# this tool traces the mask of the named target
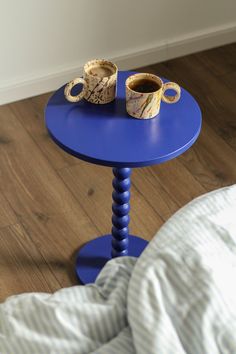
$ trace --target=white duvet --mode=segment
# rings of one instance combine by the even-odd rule
[[[53,294],[36,293],[13,296],[0,305],[0,354],[81,354],[85,353],[108,354],[135,354],[236,354],[236,187],[232,186],[211,193],[196,199],[176,213],[159,231],[138,260],[131,257],[118,258],[109,262],[100,274],[95,285],[79,286],[63,289]]]

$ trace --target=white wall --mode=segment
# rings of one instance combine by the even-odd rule
[[[0,103],[5,103],[54,89],[66,81],[81,73],[81,67],[89,59],[98,57],[115,59],[121,68],[128,68],[148,64],[191,52],[226,43],[236,40],[236,0],[115,0],[10,0],[6,1],[0,0]]]

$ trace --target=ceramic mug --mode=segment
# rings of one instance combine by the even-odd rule
[[[162,79],[155,75],[147,73],[138,73],[129,77],[126,81],[126,109],[129,115],[136,118],[143,119],[147,119],[155,117],[159,113],[161,101],[172,104],[177,102],[180,98],[181,93],[181,89],[179,85],[173,82],[163,83]],[[165,91],[169,89],[173,90],[177,93],[173,96],[169,96],[165,94]]]
[[[99,104],[105,104],[110,102],[115,99],[116,95],[116,86],[118,69],[116,65],[109,61],[102,59],[95,59],[86,63],[84,67],[84,71],[83,78],[76,78],[68,83],[65,87],[64,91],[65,97],[68,101],[73,102],[77,102],[84,98],[88,101],[92,103]],[[73,96],[71,92],[73,87],[79,83],[83,83],[83,88],[81,92],[77,95]]]

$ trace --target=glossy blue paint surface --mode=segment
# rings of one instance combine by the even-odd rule
[[[118,257],[128,255],[129,249],[129,227],[128,229],[130,219],[129,215],[130,207],[129,199],[130,193],[131,179],[130,181],[131,169],[129,168],[113,168],[114,179],[112,184],[114,189],[112,196],[113,200],[112,209],[113,213],[112,218],[112,225],[113,223],[112,232],[112,249],[111,253],[112,257]]]
[[[87,243],[79,250],[77,254],[76,267],[76,273],[79,280],[83,284],[93,283],[101,270],[108,260],[109,261],[111,258],[111,249],[112,235],[106,235],[94,239]],[[128,256],[139,257],[143,250],[144,250],[148,243],[147,241],[143,239],[136,236],[129,235],[129,249]]]
[[[179,155],[188,149],[195,141],[200,133],[201,125],[201,113],[198,105],[195,100],[186,90],[182,89],[181,100],[175,104],[167,104],[162,102],[160,114],[155,118],[148,120],[139,120],[131,117],[126,113],[125,102],[125,79],[134,72],[119,72],[118,79],[118,94],[116,100],[106,105],[95,105],[83,100],[77,103],[70,103],[66,101],[63,94],[64,86],[57,91],[49,100],[45,113],[46,119],[46,126],[52,138],[62,149],[75,156],[86,161],[97,164],[115,167],[142,167],[167,161]]]

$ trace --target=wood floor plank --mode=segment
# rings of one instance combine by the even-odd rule
[[[0,290],[0,303],[8,296],[24,292],[42,291],[47,292],[51,292],[57,290],[61,286],[31,240],[20,224],[17,224],[0,229],[0,271],[1,275]]]
[[[61,179],[55,172],[37,146],[21,125],[13,115],[9,114],[1,118],[1,129],[11,142],[8,144],[0,145],[0,156],[1,172],[0,179],[4,194],[11,206],[19,216],[31,213],[38,214],[43,213],[48,216],[63,212],[69,207],[69,202],[72,202],[71,196]]]
[[[93,224],[92,219],[87,216],[53,168],[21,124],[12,113],[8,107],[3,110],[1,108],[1,128],[2,136],[8,139],[9,143],[0,145],[0,163],[1,169],[0,180],[0,184],[2,188],[2,193],[15,213],[19,222],[22,224],[30,236],[32,241],[38,248],[46,263],[51,264],[53,258],[61,260],[58,264],[66,263],[70,264],[72,253],[87,240],[90,235],[95,237],[98,233],[96,228]],[[67,267],[51,267],[61,286],[74,284],[76,279],[73,277],[72,266],[69,271]],[[73,230],[71,225],[74,225]]]
[[[44,110],[47,102],[51,94],[45,94],[47,95],[38,96],[28,99],[10,104],[9,106],[12,111],[17,118],[22,124],[27,132],[31,135],[32,138],[40,148],[51,164],[55,169],[60,169],[69,165],[78,164],[80,160],[64,152],[62,149],[56,148],[54,143],[50,137],[45,126],[44,119]]]
[[[165,221],[179,209],[179,205],[174,200],[171,195],[167,192],[162,183],[157,177],[159,171],[155,171],[150,167],[143,168],[133,169],[132,177],[132,181],[133,185],[143,197],[152,207],[164,222]]]
[[[59,173],[64,182],[71,191],[88,215],[92,212],[91,216],[100,233],[102,234],[106,234],[110,232],[111,224],[110,226],[111,218],[111,196],[112,188],[111,184],[112,178],[112,173],[110,168],[103,167],[90,164],[85,162],[81,164],[83,165],[68,167],[59,171]]]
[[[230,89],[234,92],[236,91],[235,85],[236,81],[236,69],[235,71],[228,73],[224,75],[223,74],[221,78],[222,80],[229,88]]]
[[[236,70],[236,59],[235,61],[236,53],[236,49],[235,42],[231,44],[227,45],[216,48],[213,50],[208,50],[198,53],[195,54],[195,57],[199,59],[203,64],[214,76],[221,76],[232,72]]]
[[[13,210],[10,206],[10,205],[0,190],[0,229],[7,226],[17,223],[17,218]]]
[[[156,178],[166,191],[172,198],[175,202],[177,204],[181,207],[190,201],[194,198],[206,192],[205,188],[199,183],[188,169],[182,164],[178,158],[165,163],[160,165],[155,165],[150,168]]]
[[[86,243],[89,239],[93,239],[99,235],[99,231],[88,220],[78,206],[72,210],[68,211],[63,214],[55,215],[46,218],[45,215],[31,215],[25,216],[20,220],[23,226],[34,242],[51,270],[62,287],[78,284],[78,281],[75,275],[75,255],[79,248]]]
[[[212,190],[236,183],[236,154],[222,138],[220,138],[208,124],[204,122],[202,132],[197,143],[186,153],[179,157],[185,166],[204,187],[208,191]]]

